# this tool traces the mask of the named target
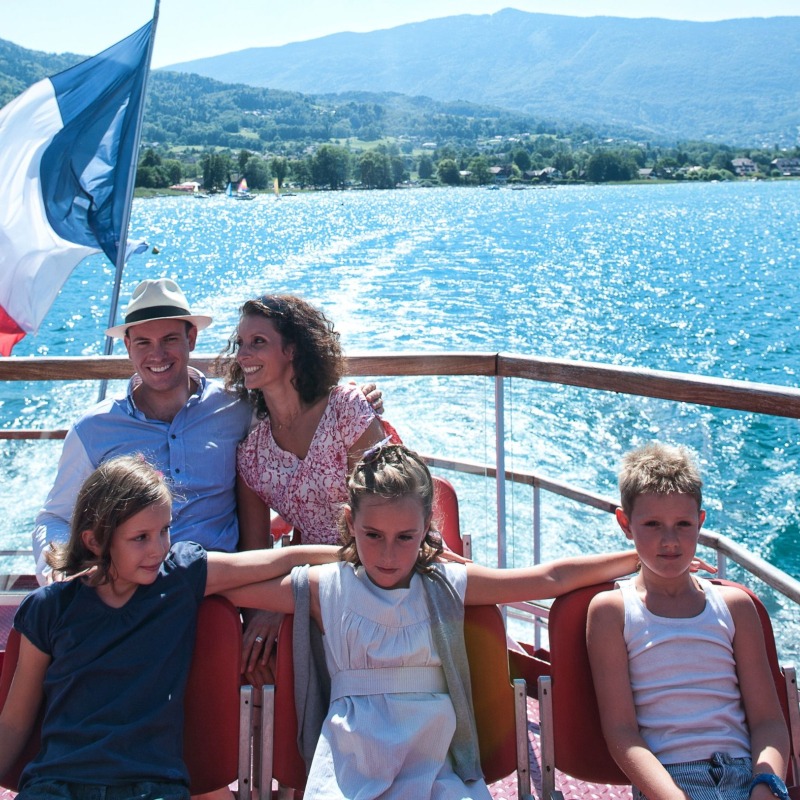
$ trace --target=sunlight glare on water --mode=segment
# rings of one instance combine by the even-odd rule
[[[314,193],[280,200],[265,195],[250,203],[172,198],[135,201],[131,239],[145,237],[162,252],[133,258],[125,273],[122,307],[141,278],[171,276],[182,285],[196,311],[213,315],[216,323],[199,337],[198,352],[219,352],[233,328],[241,300],[267,292],[293,292],[324,308],[336,323],[347,351],[500,351],[644,367],[790,386],[797,386],[800,182],[740,183],[725,184],[586,187],[490,192],[478,189]],[[507,466],[540,472],[613,497],[617,464],[624,450],[655,438],[686,443],[698,451],[706,479],[708,526],[737,540],[796,577],[800,577],[796,494],[800,479],[797,421],[515,380],[506,382]],[[388,417],[409,444],[428,454],[494,462],[494,385],[486,378],[383,378]],[[100,256],[78,266],[36,337],[28,337],[15,348],[15,355],[91,355],[101,353],[113,268]],[[46,496],[61,449],[58,442],[2,442],[4,465],[0,501],[6,520],[0,548],[28,547],[33,517]],[[94,400],[96,387],[87,383],[6,383],[0,401],[0,420],[4,427],[63,427]],[[611,517],[543,493],[543,557],[620,547],[624,543]],[[496,559],[494,488],[489,482],[450,474],[463,504],[463,528],[476,536],[480,560]],[[509,564],[529,563],[532,554],[530,488],[509,490]],[[796,650],[798,616],[768,593],[770,608],[783,626],[784,651]]]

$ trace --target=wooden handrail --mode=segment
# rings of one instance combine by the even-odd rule
[[[516,377],[531,380],[669,400],[791,418],[800,418],[800,389],[773,385],[690,375],[682,373],[624,367],[596,363],[498,353],[469,353],[357,354],[348,358],[347,371],[350,375],[394,376],[457,375]],[[132,363],[124,356],[68,357],[62,358],[36,357],[0,359],[0,380],[15,381],[110,379],[128,379],[133,373]],[[206,374],[213,374],[214,355],[198,355],[189,362]]]
[[[513,355],[500,353],[498,357],[498,375],[627,394],[792,418],[800,418],[800,389],[767,384],[697,376],[682,373],[614,366],[596,363]]]
[[[430,375],[458,375],[493,376],[497,374],[497,355],[492,353],[434,353],[355,355],[347,358],[347,373],[352,375],[413,376]],[[98,356],[94,357],[32,357],[0,359],[0,381],[66,381],[100,379],[119,380],[129,379],[134,372],[132,362],[125,356]],[[203,354],[190,358],[190,365],[209,375],[214,375],[215,356]]]

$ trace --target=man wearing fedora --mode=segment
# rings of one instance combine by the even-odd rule
[[[198,332],[211,324],[211,317],[192,314],[186,297],[174,281],[164,278],[144,281],[135,288],[122,325],[108,329],[105,334],[122,339],[135,370],[124,397],[106,399],[85,412],[70,429],[65,440],[55,483],[35,521],[33,540],[37,576],[42,583],[48,580],[44,552],[50,541],[68,541],[72,510],[82,483],[101,462],[118,455],[140,453],[171,479],[174,493],[171,541],[195,541],[210,550],[227,552],[264,547],[267,539],[240,543],[235,501],[236,449],[248,432],[253,412],[249,404],[226,393],[219,382],[209,380],[188,363]],[[382,410],[379,391],[368,397],[377,411]]]

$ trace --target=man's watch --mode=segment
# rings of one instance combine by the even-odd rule
[[[781,800],[789,800],[789,796],[787,788],[785,784],[777,775],[770,773],[760,773],[755,776],[750,785],[749,792],[751,792],[755,786],[762,783],[767,785],[773,795]]]

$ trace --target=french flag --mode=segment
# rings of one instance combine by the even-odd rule
[[[130,36],[97,55],[61,73],[37,83],[0,110],[0,346],[0,354],[6,356],[26,334],[37,331],[45,315],[72,270],[83,258],[103,251],[116,264],[135,173],[131,168],[138,146],[139,125],[150,56],[153,20]]]

